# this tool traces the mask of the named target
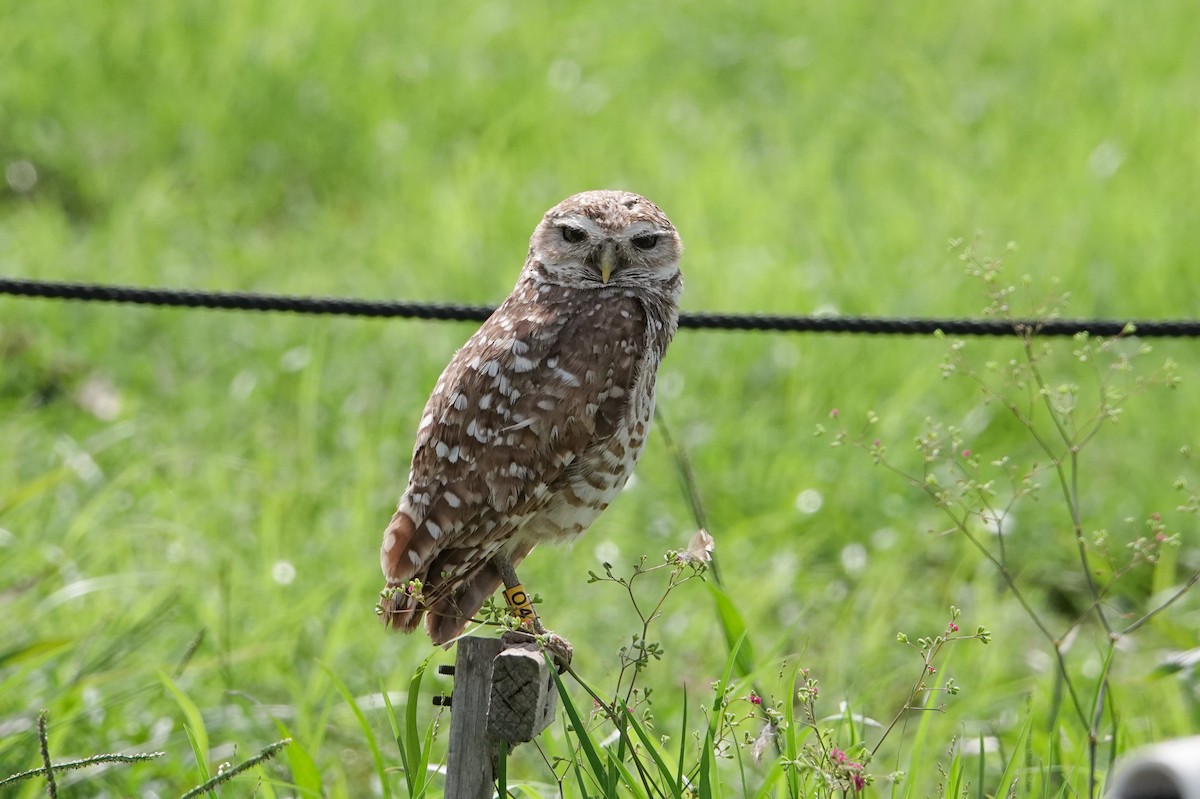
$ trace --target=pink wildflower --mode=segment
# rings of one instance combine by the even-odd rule
[[[757,706],[762,704],[762,698],[752,691],[749,695],[748,700],[751,704],[753,704]]]
[[[964,459],[969,459],[971,455],[971,449],[963,449],[961,454]]]
[[[951,632],[955,632],[959,631],[959,628],[957,624],[953,622],[949,622],[949,629]]]
[[[851,775],[851,781],[853,786],[856,791],[860,791],[864,790],[866,783],[864,777],[860,774],[855,774]]]
[[[829,756],[831,760],[837,763],[845,763],[847,758],[845,752],[835,747],[830,750]]]

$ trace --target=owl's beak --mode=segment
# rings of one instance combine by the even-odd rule
[[[601,255],[600,266],[601,279],[603,284],[607,285],[609,281],[614,268],[615,252],[615,246],[611,241],[604,245]]]

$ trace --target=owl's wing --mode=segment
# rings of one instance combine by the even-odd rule
[[[559,478],[590,444],[612,433],[627,407],[646,340],[646,316],[638,300],[620,295],[584,304],[579,293],[553,287],[520,286],[453,358],[436,385],[419,426],[408,487],[386,532],[380,560],[392,588],[417,577],[426,584],[425,599],[428,605],[485,565],[502,547],[513,547],[512,534],[548,502]],[[419,623],[419,612],[408,617],[392,616],[393,625],[408,629]],[[469,615],[479,608],[459,608]]]

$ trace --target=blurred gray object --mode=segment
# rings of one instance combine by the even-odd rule
[[[1133,750],[1117,761],[1107,794],[1110,799],[1200,799],[1200,736],[1173,740]]]

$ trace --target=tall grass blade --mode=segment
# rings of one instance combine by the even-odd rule
[[[160,681],[172,696],[185,717],[185,731],[199,767],[202,782],[207,782],[211,776],[208,764],[209,741],[202,715],[195,703],[187,696],[165,672],[160,672],[159,677]]]
[[[687,730],[688,708],[688,698],[686,684],[683,688],[683,696],[681,712],[682,718],[680,726],[678,764],[674,784],[682,790],[685,786],[685,764],[687,743],[688,739]]]
[[[292,787],[296,788],[302,795],[321,798],[326,795],[320,770],[311,754],[303,747],[296,742],[296,738],[286,724],[276,719],[276,725],[282,735],[293,742],[286,749],[286,756],[289,770],[292,776]]]
[[[748,629],[744,618],[727,592],[716,584],[709,582],[707,584],[713,597],[720,623],[729,651],[736,654],[736,662],[740,676],[747,676],[756,670],[756,660],[753,648],[748,638]]]
[[[556,669],[549,669],[553,678],[565,711],[586,758],[590,769],[595,778],[598,785],[605,786],[609,784],[608,770],[605,766],[599,751],[588,735],[584,723]]]
[[[393,796],[389,775],[378,743],[369,723],[354,697],[342,681],[327,666],[323,668],[336,689],[343,699],[351,709],[362,731],[372,757],[376,772],[381,782],[382,795],[387,799]]]
[[[1025,755],[1026,747],[1032,727],[1033,721],[1032,712],[1027,712],[1026,719],[1017,738],[1014,743],[1012,753],[999,780],[995,794],[997,797],[1006,796],[1015,785],[1021,769],[1021,759]]]
[[[670,795],[676,799],[683,799],[683,787],[675,778],[674,774],[658,750],[658,746],[645,731],[642,726],[627,708],[621,708],[628,729],[632,729],[653,761],[663,782],[670,791]]]
[[[701,756],[698,779],[698,796],[702,799],[712,799],[719,796],[719,783],[715,779],[715,742],[720,725],[724,722],[724,714],[725,694],[735,667],[741,656],[742,648],[746,641],[746,633],[743,626],[743,631],[731,644],[723,676],[715,688],[713,702],[705,736],[704,746]]]
[[[784,718],[786,726],[784,733],[784,757],[791,766],[786,769],[785,774],[789,797],[796,798],[800,796],[800,778],[798,770],[795,766],[798,760],[800,741],[794,715],[794,706],[797,695],[796,682],[800,672],[799,664],[791,675],[788,686],[787,699],[784,703]]]
[[[417,718],[422,678],[435,655],[431,655],[424,660],[414,672],[409,684],[404,717],[404,730],[400,729],[388,692],[381,682],[381,693],[401,759],[409,796],[414,798],[423,795],[427,787],[430,738],[432,734],[432,724],[423,746],[423,737],[420,732]]]

